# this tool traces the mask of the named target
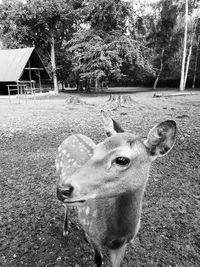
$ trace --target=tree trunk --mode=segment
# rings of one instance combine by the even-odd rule
[[[85,90],[87,93],[90,93],[91,85],[91,79],[87,79],[86,81],[86,85]]]
[[[126,95],[110,95],[108,100],[107,101],[107,102],[112,104],[112,103],[116,104],[116,107],[128,107],[134,103],[136,102],[130,97],[132,96]]]
[[[195,60],[195,66],[193,79],[193,83],[192,88],[194,89],[195,88],[196,76],[197,69],[198,59],[199,45],[199,37],[198,39],[197,48]]]
[[[61,82],[62,86],[62,92],[64,92],[65,84],[65,82],[63,81]]]
[[[100,90],[99,83],[99,79],[97,77],[95,80],[95,92],[98,92],[98,94]]]
[[[51,60],[52,72],[53,76],[54,90],[55,94],[58,94],[59,93],[58,88],[57,76],[56,69],[55,53],[55,40],[53,32],[52,31],[51,38]]]
[[[65,101],[66,103],[71,104],[87,104],[79,97],[81,96],[77,96],[71,95],[72,96],[68,96]]]
[[[194,30],[193,30],[191,38],[190,43],[189,51],[187,59],[186,68],[184,82],[184,89],[186,86],[187,78],[188,74],[189,66],[191,58],[192,51],[194,38],[195,36],[197,25],[197,21],[196,21],[194,26]]]
[[[157,86],[160,76],[162,72],[163,66],[163,62],[164,48],[163,48],[161,53],[160,68],[155,81],[153,86],[153,90],[155,90]]]
[[[192,44],[190,44],[189,51],[187,59],[185,72],[184,83],[184,88],[185,90],[187,79],[189,67],[191,56],[192,48]]]
[[[187,23],[188,17],[188,0],[185,0],[185,25],[184,42],[183,53],[182,62],[181,77],[180,84],[180,88],[179,86],[180,91],[182,91],[186,88],[184,86],[185,74],[185,62],[186,58],[187,42],[187,29],[188,21]]]

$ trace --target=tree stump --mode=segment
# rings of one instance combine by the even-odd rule
[[[66,103],[71,104],[85,104],[85,102],[79,97],[81,96],[69,96],[65,101]]]
[[[132,96],[126,95],[110,95],[109,99],[106,101],[109,103],[114,103],[118,106],[116,107],[127,107],[131,105],[133,102],[134,104],[134,100],[130,97]]]

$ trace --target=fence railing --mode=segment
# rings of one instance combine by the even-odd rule
[[[9,84],[7,85],[8,91],[9,101],[11,104],[11,95],[13,91],[16,95],[18,99],[18,103],[20,103],[20,98],[22,98],[22,96],[25,96],[25,99],[27,103],[27,95],[33,95],[34,102],[36,98],[36,93],[40,93],[47,92],[52,88],[40,88],[30,87],[26,84]]]

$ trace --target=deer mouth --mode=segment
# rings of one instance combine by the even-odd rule
[[[63,202],[68,205],[72,204],[70,205],[77,204],[85,203],[86,200],[80,200],[70,201],[67,199],[66,198]]]
[[[85,202],[87,200],[81,199],[77,199],[64,196],[62,192],[58,187],[57,190],[57,196],[58,200],[59,200],[65,204],[70,205],[71,203],[71,205],[75,204],[79,204],[80,202],[80,204]]]

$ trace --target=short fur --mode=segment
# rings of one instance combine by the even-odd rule
[[[104,126],[106,132],[112,135],[102,143],[95,145],[92,140],[84,136],[80,135],[70,137],[60,146],[58,156],[56,160],[57,171],[60,177],[58,185],[58,198],[62,201],[72,203],[77,206],[79,219],[82,225],[89,242],[93,246],[95,253],[95,261],[97,267],[102,266],[102,253],[104,247],[110,252],[112,265],[114,267],[119,267],[123,259],[127,243],[133,239],[139,230],[143,195],[145,189],[151,163],[156,157],[165,155],[174,146],[176,131],[176,125],[174,121],[166,121],[158,125],[151,130],[145,142],[131,134],[123,133],[123,129],[114,121],[110,119],[106,113],[102,112]],[[130,163],[128,167],[117,166],[114,159],[119,156],[130,157]],[[74,152],[73,147],[79,147],[80,151]],[[86,201],[80,205],[80,201]],[[66,192],[70,192],[66,196]]]

